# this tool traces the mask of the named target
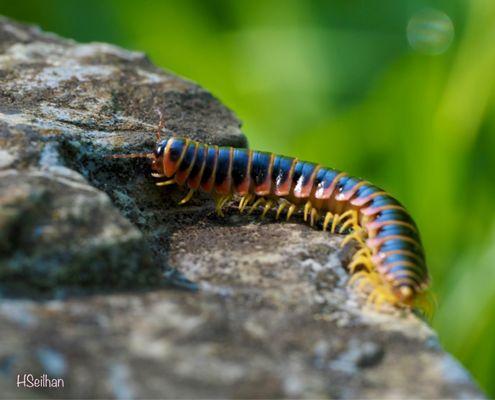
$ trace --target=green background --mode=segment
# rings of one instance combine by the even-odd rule
[[[416,220],[422,233],[439,306],[433,323],[445,348],[456,355],[491,396],[495,396],[495,187],[495,0],[448,0],[431,2],[423,0],[259,1],[254,0],[216,1],[48,0],[0,0],[0,13],[25,21],[35,22],[45,29],[82,41],[105,41],[146,52],[155,63],[201,84],[234,110],[244,123],[243,129],[253,148],[288,154],[337,168],[365,178],[387,189],[406,205]],[[446,13],[454,28],[442,17],[426,19],[419,14],[427,6]],[[440,52],[454,30],[451,46],[439,56],[428,53]],[[411,30],[408,42],[407,27],[417,18],[421,23]]]

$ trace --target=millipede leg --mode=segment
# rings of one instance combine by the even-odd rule
[[[374,288],[368,296],[367,300],[366,301],[365,307],[368,307],[377,308],[378,304],[382,305],[383,301],[383,297],[380,292],[379,288]]]
[[[365,284],[368,284],[367,280],[365,279],[368,275],[368,273],[361,271],[359,271],[351,276],[348,283],[351,286],[355,286],[353,285],[358,284],[358,288],[361,289],[362,283],[364,280]]]
[[[365,245],[363,236],[364,232],[362,230],[358,230],[346,236],[342,242],[341,241],[340,247],[342,248],[346,245],[351,241],[354,240],[363,246]]]
[[[254,201],[255,201],[256,197],[255,195],[251,194],[250,194],[248,198],[247,198],[245,202],[244,207],[249,206],[250,203]],[[243,209],[244,211],[244,208]]]
[[[357,215],[357,212],[354,210],[349,210],[340,216],[340,221],[347,219],[342,225],[339,229],[339,233],[343,233],[346,229],[351,227],[355,230],[359,227]]]
[[[437,308],[437,302],[435,297],[430,291],[426,291],[416,298],[414,302],[414,307],[420,311],[430,322],[433,317],[435,309]]]
[[[304,209],[304,221],[306,221],[308,220],[308,216],[310,212],[311,208],[312,210],[312,205],[310,201],[309,201],[305,204]]]
[[[287,213],[286,220],[289,221],[294,212],[297,210],[297,206],[295,204],[291,204],[289,208]]]
[[[378,282],[374,282],[370,285],[378,285],[371,290],[366,301],[365,307],[369,307],[379,311],[381,310],[384,303],[393,304],[395,305],[398,304],[394,295],[390,291],[390,290]]]
[[[323,231],[326,231],[331,220],[332,220],[333,216],[334,215],[330,212],[327,212],[325,216],[324,222],[323,225]]]
[[[347,218],[354,218],[358,215],[357,214],[355,210],[348,210],[341,214],[340,216],[340,220],[342,221]]]
[[[224,207],[226,203],[232,199],[232,195],[228,194],[230,195],[227,195],[225,196],[223,201],[221,205],[222,209]]]
[[[363,256],[371,258],[371,253],[368,247],[364,247],[362,248],[356,252],[355,257],[357,257],[363,255]]]
[[[347,229],[351,227],[354,229],[358,226],[356,222],[351,219],[348,219],[347,221],[340,226],[339,231],[340,234],[344,233],[346,230]]]
[[[174,179],[170,179],[170,180],[159,182],[156,183],[156,186],[164,186],[171,185],[176,183]]]
[[[371,260],[365,256],[361,255],[357,257],[355,256],[354,256],[352,261],[347,267],[350,273],[353,274],[355,273],[357,268],[360,266],[364,267],[365,271],[371,272],[373,268],[372,265]]]
[[[362,278],[358,281],[356,281],[355,287],[355,291],[360,292],[365,294],[369,292],[370,288],[372,285],[371,281],[367,280],[366,277],[360,277]]]
[[[337,226],[340,219],[339,215],[335,215],[333,219],[330,231],[331,233],[335,233],[335,229]]]
[[[247,195],[243,195],[245,196],[242,196],[239,202],[238,206],[239,212],[240,210],[241,214],[244,208],[244,205]]]
[[[354,233],[347,235],[341,243],[340,246],[342,248],[346,246],[349,242],[355,239],[356,235],[357,234]]]
[[[218,216],[219,216],[223,217],[224,215],[222,209],[226,202],[228,202],[232,197],[230,194],[229,195],[221,196],[216,199],[216,205],[215,210]]]
[[[190,189],[186,196],[181,200],[177,203],[180,205],[187,203],[192,197],[195,191],[194,189]]]
[[[254,195],[250,194],[245,194],[241,199],[239,203],[239,209],[241,213],[243,213],[246,206],[254,199]]]
[[[279,219],[280,215],[285,208],[288,204],[284,201],[279,204],[276,214],[276,219]]]
[[[382,305],[386,302],[385,296],[378,296],[375,303],[378,310],[380,310],[382,309]]]
[[[310,216],[310,223],[311,227],[315,227],[314,226],[316,222],[320,217],[320,216],[316,208],[312,208]]]
[[[391,290],[383,280],[379,273],[372,271],[368,272],[363,270],[354,274],[350,279],[348,285],[352,286],[353,290],[367,297],[365,307],[372,307],[375,309],[381,310],[383,304],[399,305],[397,299]]]
[[[268,200],[270,201],[267,201],[264,207],[263,211],[261,215],[261,219],[263,219],[268,211],[272,208],[274,204],[272,200]]]
[[[252,214],[253,211],[260,205],[266,201],[263,197],[261,197],[257,199],[250,208],[248,214]]]
[[[378,274],[374,272],[369,272],[361,271],[356,274],[362,274],[361,281],[357,283],[356,288],[357,290],[366,293],[364,294],[369,294],[372,290],[381,288],[383,290],[385,289],[382,284],[381,279]]]

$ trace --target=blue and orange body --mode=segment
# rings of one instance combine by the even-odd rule
[[[212,146],[183,138],[172,137],[158,142],[155,152],[138,156],[150,158],[152,162],[152,175],[159,179],[158,186],[173,184],[186,186],[191,190],[181,203],[187,202],[195,191],[199,190],[213,194],[217,203],[217,213],[222,216],[222,207],[233,198],[240,198],[239,207],[242,212],[247,206],[252,211],[262,206],[263,217],[271,208],[277,207],[276,218],[287,208],[287,219],[298,210],[303,210],[304,218],[313,225],[321,225],[323,229],[345,234],[344,245],[352,241],[358,246],[347,268],[351,274],[350,283],[368,296],[368,301],[374,304],[387,304],[408,308],[415,307],[417,300],[426,289],[429,281],[423,249],[417,227],[408,213],[400,203],[381,189],[363,180],[349,176],[345,173],[313,163],[269,153],[237,148]]]

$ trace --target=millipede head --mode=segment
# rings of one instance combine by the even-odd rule
[[[152,154],[152,162],[151,164],[152,174],[160,175],[164,176],[164,166],[163,159],[168,141],[168,138],[163,140],[159,140],[156,145],[154,152]]]

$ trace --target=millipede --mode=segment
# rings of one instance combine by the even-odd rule
[[[299,211],[312,227],[318,226],[333,233],[346,235],[341,243],[342,247],[352,242],[356,249],[346,267],[350,275],[349,286],[366,297],[366,304],[374,305],[379,309],[386,305],[401,309],[412,309],[428,312],[432,303],[428,294],[429,277],[423,248],[417,226],[408,212],[397,200],[385,191],[365,180],[350,176],[346,173],[314,163],[271,153],[242,148],[222,147],[202,143],[173,135],[164,139],[160,136],[164,127],[163,117],[161,113],[155,150],[148,153],[116,154],[109,157],[116,158],[146,158],[151,160],[151,176],[157,180],[156,186],[176,185],[189,187],[189,192],[178,204],[187,203],[198,190],[214,195],[216,214],[223,216],[223,209],[232,200],[238,200],[239,212],[260,210],[262,218],[271,210],[276,208],[275,218],[279,219],[285,211],[286,221]]]

